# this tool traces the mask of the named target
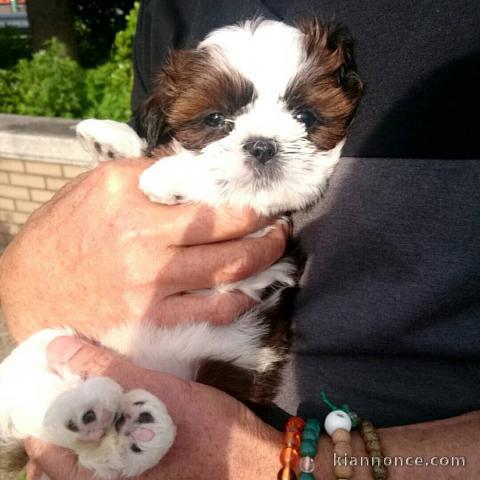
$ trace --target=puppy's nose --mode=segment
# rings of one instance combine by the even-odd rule
[[[267,163],[270,160],[275,156],[278,151],[278,144],[275,140],[271,139],[261,138],[254,138],[249,140],[244,144],[243,149],[249,153],[259,161],[263,164]]]

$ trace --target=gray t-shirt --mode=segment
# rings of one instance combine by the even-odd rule
[[[402,1],[300,0],[245,0],[241,2],[218,2],[214,0],[144,0],[141,6],[135,50],[135,82],[132,105],[138,106],[150,89],[155,70],[162,64],[168,48],[192,46],[210,30],[258,14],[287,21],[314,14],[326,20],[333,18],[349,27],[356,41],[356,59],[367,91],[352,127],[342,160],[334,175],[327,196],[313,211],[295,217],[296,227],[310,258],[296,306],[294,355],[286,371],[278,405],[291,413],[321,416],[326,412],[319,393],[323,388],[337,404],[345,403],[380,426],[412,423],[451,416],[480,408],[480,161],[479,113],[480,109],[480,10],[477,0]]]
[[[311,212],[296,219],[297,230],[309,255],[309,262],[296,303],[294,356],[288,367],[278,404],[287,410],[307,416],[318,415],[320,406],[320,389],[324,390],[340,404],[345,402],[362,415],[374,419],[377,425],[396,425],[452,416],[480,408],[480,161],[464,160],[343,159],[335,173],[325,200]]]

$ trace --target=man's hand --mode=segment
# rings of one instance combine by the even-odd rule
[[[160,398],[166,405],[177,427],[177,437],[171,449],[156,468],[142,475],[137,480],[159,479],[206,480],[268,480],[276,478],[280,465],[279,456],[282,446],[282,434],[263,423],[241,404],[227,395],[210,387],[191,382],[185,382],[168,375],[142,369],[113,354],[70,337],[58,337],[48,347],[48,357],[52,367],[62,365],[85,378],[92,376],[109,376],[127,389],[144,388]],[[393,480],[460,480],[480,478],[480,461],[478,457],[478,446],[480,439],[480,412],[474,412],[466,415],[428,423],[382,429],[378,429],[385,455],[400,463],[389,466],[389,477]],[[43,471],[52,480],[91,480],[91,474],[78,468],[75,456],[63,449],[32,439],[26,445],[30,457],[29,480],[38,479]],[[332,442],[327,435],[321,435],[315,466],[316,477],[326,480],[335,480]],[[373,480],[371,468],[367,463],[361,465],[367,454],[363,441],[358,433],[352,433],[353,454],[357,461],[354,478],[360,480]],[[430,461],[434,458],[445,460],[453,456],[465,458],[464,466],[453,463],[445,466],[407,463],[407,459]]]
[[[138,177],[151,163],[146,159],[110,161],[77,178],[65,187],[49,202],[36,211],[3,255],[0,265],[0,293],[5,319],[14,337],[19,340],[42,328],[54,325],[70,325],[93,337],[119,322],[149,319],[161,324],[176,323],[187,320],[225,323],[252,306],[252,300],[240,293],[199,296],[186,294],[189,290],[209,288],[243,279],[265,269],[282,256],[287,236],[286,228],[280,221],[266,237],[249,239],[243,237],[271,223],[272,219],[260,218],[251,211],[235,211],[230,208],[214,209],[201,205],[164,206],[150,202],[138,188]]]
[[[68,365],[70,370],[83,376],[109,376],[127,389],[144,388],[160,398],[165,404],[177,427],[177,437],[171,449],[156,468],[142,475],[141,479],[157,479],[234,480],[275,479],[280,466],[278,457],[281,445],[281,434],[259,420],[243,405],[224,393],[203,385],[185,382],[171,376],[142,369],[98,347],[91,346],[71,337],[59,337],[52,342],[47,350],[51,367]],[[72,453],[51,445],[47,445],[37,440],[28,442],[27,449],[30,457],[29,478],[39,478],[41,470],[52,480],[91,480],[91,474],[78,468],[75,457]]]

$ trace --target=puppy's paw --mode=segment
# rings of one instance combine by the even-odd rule
[[[240,291],[255,300],[260,301],[267,288],[276,285],[280,289],[288,287],[292,288],[296,286],[298,275],[298,267],[292,259],[288,258],[283,258],[263,272],[260,272],[246,279],[229,284],[221,284],[215,287],[214,290],[221,293],[236,291]]]
[[[78,386],[59,395],[51,405],[44,418],[44,426],[50,441],[58,445],[74,449],[79,443],[98,443],[110,428],[113,422],[115,414],[118,410],[123,390],[116,382],[106,377],[94,377],[87,380]]]
[[[137,135],[133,129],[126,124],[109,120],[105,120],[87,119],[76,125],[75,130],[78,138],[84,148],[95,158],[99,161],[107,161],[122,157],[141,157],[146,147],[146,142]]]
[[[138,389],[128,392],[122,397],[120,405],[120,414],[115,423],[115,428],[123,443],[127,460],[123,475],[128,476],[137,475],[146,469],[156,465],[169,449],[173,443],[176,432],[175,426],[164,405],[158,398],[146,391]]]
[[[89,444],[79,444],[76,450],[80,465],[94,472],[97,477],[104,479],[130,477],[138,475],[156,465],[166,453],[173,443],[176,431],[175,426],[164,405],[153,395],[143,390],[133,390],[123,395],[112,427],[107,434],[93,450]]]
[[[139,180],[139,187],[151,201],[168,205],[187,203],[189,200],[185,193],[188,187],[188,179],[190,172],[182,171],[182,161],[176,157],[168,157],[157,162],[142,173]]]

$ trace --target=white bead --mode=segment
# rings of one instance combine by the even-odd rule
[[[329,413],[326,418],[324,425],[326,433],[331,436],[338,429],[344,429],[350,431],[352,427],[352,423],[350,418],[348,414],[341,410],[336,410]]]
[[[314,459],[311,457],[306,456],[301,458],[299,464],[300,468],[300,472],[311,473],[315,470],[315,466]]]

